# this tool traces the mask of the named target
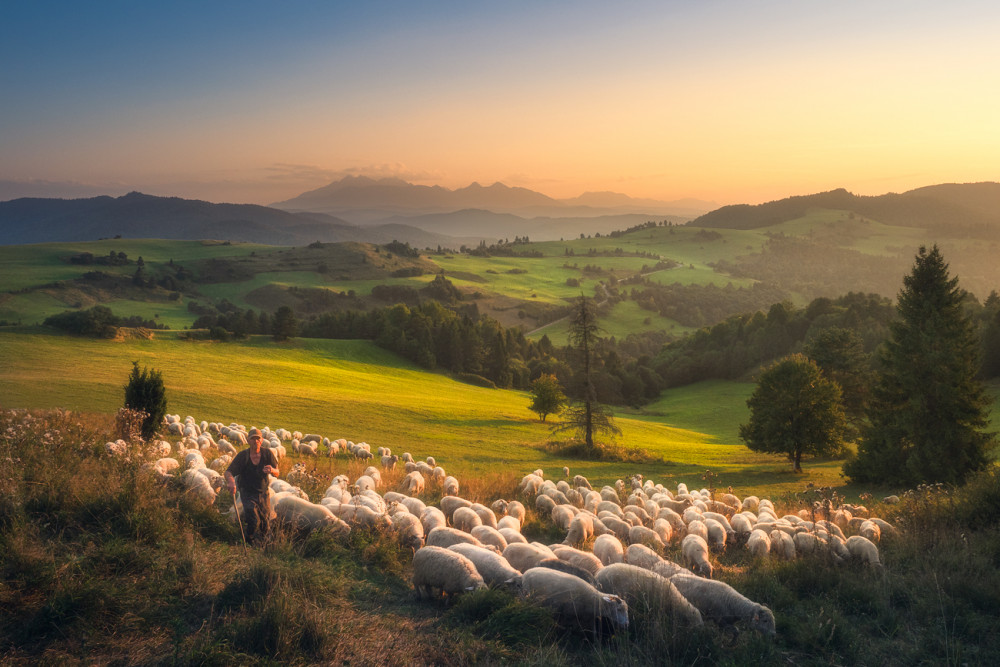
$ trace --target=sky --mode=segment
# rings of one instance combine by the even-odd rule
[[[500,182],[567,199],[589,191],[611,191],[660,200],[695,198],[719,204],[759,202],[842,187],[858,194],[884,194],[942,182],[1000,181],[1000,2],[733,0],[432,2],[330,1],[65,2],[0,0],[0,201],[23,196],[77,197],[138,191],[212,201],[266,204],[290,198],[348,175],[386,176],[451,188]]]

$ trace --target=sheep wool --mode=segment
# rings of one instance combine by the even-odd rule
[[[566,625],[574,625],[594,635],[599,635],[603,622],[616,629],[628,627],[628,604],[616,595],[603,593],[581,579],[570,574],[546,568],[536,568],[524,573],[522,580],[522,592],[529,600],[553,610],[560,622]]]
[[[709,560],[709,551],[707,542],[698,535],[687,535],[682,542],[682,554],[685,564],[692,568],[695,573],[708,578],[712,577],[713,568]]]
[[[476,569],[488,587],[511,587],[515,588],[520,585],[522,574],[510,565],[508,561],[494,551],[473,545],[461,543],[448,547],[449,550],[454,551],[466,557],[475,565]]]
[[[594,542],[593,547],[593,553],[599,559],[603,566],[605,566],[615,563],[619,563],[624,561],[624,548],[620,540],[612,534],[606,534],[597,537]]]
[[[673,576],[670,580],[679,592],[696,608],[701,612],[702,617],[722,625],[730,625],[738,621],[744,621],[754,630],[762,634],[770,636],[775,636],[775,619],[770,609],[748,599],[724,582],[705,579],[684,573]]]
[[[640,609],[654,617],[669,616],[674,623],[689,627],[699,627],[703,625],[702,615],[677,589],[669,580],[653,572],[635,565],[620,563],[605,567],[596,575],[597,587],[603,592],[620,596],[633,610]]]
[[[459,553],[438,546],[425,546],[415,552],[413,559],[413,584],[418,596],[422,599],[433,597],[435,589],[450,596],[485,588],[486,584],[471,560]]]

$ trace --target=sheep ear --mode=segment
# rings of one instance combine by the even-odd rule
[[[608,603],[612,602],[612,597],[609,595],[604,595],[602,596],[601,596],[603,601]]]

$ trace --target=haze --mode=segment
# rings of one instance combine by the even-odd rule
[[[861,195],[900,191],[933,183],[997,180],[1000,166],[998,5],[987,2],[504,2],[500,3],[274,2],[6,2],[0,8],[0,201],[22,196],[85,196],[141,190],[150,194],[265,204],[289,198],[348,174],[387,176],[452,188],[498,181],[564,198],[599,189],[658,199],[701,198],[719,203],[756,202],[843,187]]]

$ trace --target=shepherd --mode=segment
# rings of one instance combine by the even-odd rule
[[[241,500],[246,533],[245,538],[254,544],[260,544],[268,534],[270,521],[269,484],[268,474],[278,477],[280,473],[276,453],[270,448],[262,448],[263,437],[260,430],[254,426],[248,433],[248,447],[237,454],[224,473],[227,488],[234,496],[238,485]]]

